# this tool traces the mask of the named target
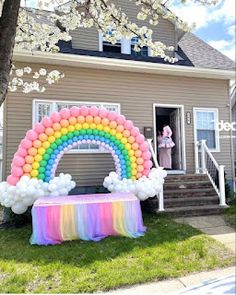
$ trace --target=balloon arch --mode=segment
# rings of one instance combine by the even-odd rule
[[[18,183],[22,176],[39,179],[47,183],[55,177],[57,166],[64,153],[80,144],[87,143],[97,144],[103,147],[111,153],[115,162],[116,171],[120,179],[131,179],[135,180],[139,179],[143,176],[148,176],[152,166],[151,157],[148,145],[144,137],[133,123],[122,115],[95,107],[89,108],[85,106],[80,108],[76,107],[62,109],[60,112],[54,112],[48,117],[44,117],[41,122],[36,124],[33,129],[27,131],[25,138],[21,142],[14,156],[11,167],[11,174],[7,178],[7,183],[14,186]]]

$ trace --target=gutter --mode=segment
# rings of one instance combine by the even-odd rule
[[[192,67],[162,64],[138,61],[117,59],[113,58],[96,57],[90,56],[68,54],[56,53],[50,53],[37,51],[33,52],[25,51],[15,51],[13,54],[13,58],[14,62],[37,63],[51,65],[65,66],[98,69],[113,70],[127,72],[143,73],[156,74],[177,76],[186,77],[213,78],[212,79],[234,80],[235,76],[235,71],[230,71],[214,69],[208,69]]]

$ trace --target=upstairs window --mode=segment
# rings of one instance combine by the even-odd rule
[[[103,36],[103,52],[107,52],[120,53],[122,52],[122,46],[121,39],[116,40],[116,43],[114,44],[110,42]],[[114,30],[111,30],[106,34],[110,37],[112,37],[114,34]]]
[[[147,57],[149,56],[148,47],[146,46],[140,47],[138,51],[135,50],[135,48],[139,42],[139,37],[133,37],[131,40],[131,55],[134,56],[140,56]]]
[[[33,121],[33,125],[37,124],[36,123],[41,121],[44,116],[50,116],[50,114],[54,111],[59,111],[64,108],[70,108],[74,106],[80,107],[85,106],[90,107],[95,106],[99,108],[104,108],[108,110],[109,111],[113,111],[120,114],[120,104],[114,103],[98,103],[88,102],[66,101],[62,101],[34,100],[33,103],[33,115],[32,113]],[[105,149],[96,144],[80,144],[75,148],[70,150],[69,153],[76,153],[97,152],[102,152],[102,153],[106,152]]]

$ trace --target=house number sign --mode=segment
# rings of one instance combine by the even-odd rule
[[[186,123],[187,125],[191,125],[192,118],[191,117],[191,112],[186,112]]]

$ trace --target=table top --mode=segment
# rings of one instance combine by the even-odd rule
[[[74,195],[55,197],[47,196],[49,197],[42,197],[36,200],[33,206],[35,207],[42,206],[67,205],[74,204],[78,204],[99,203],[105,203],[123,201],[121,202],[130,201],[138,201],[137,197],[132,193],[110,193],[108,194],[94,194],[78,195]]]

